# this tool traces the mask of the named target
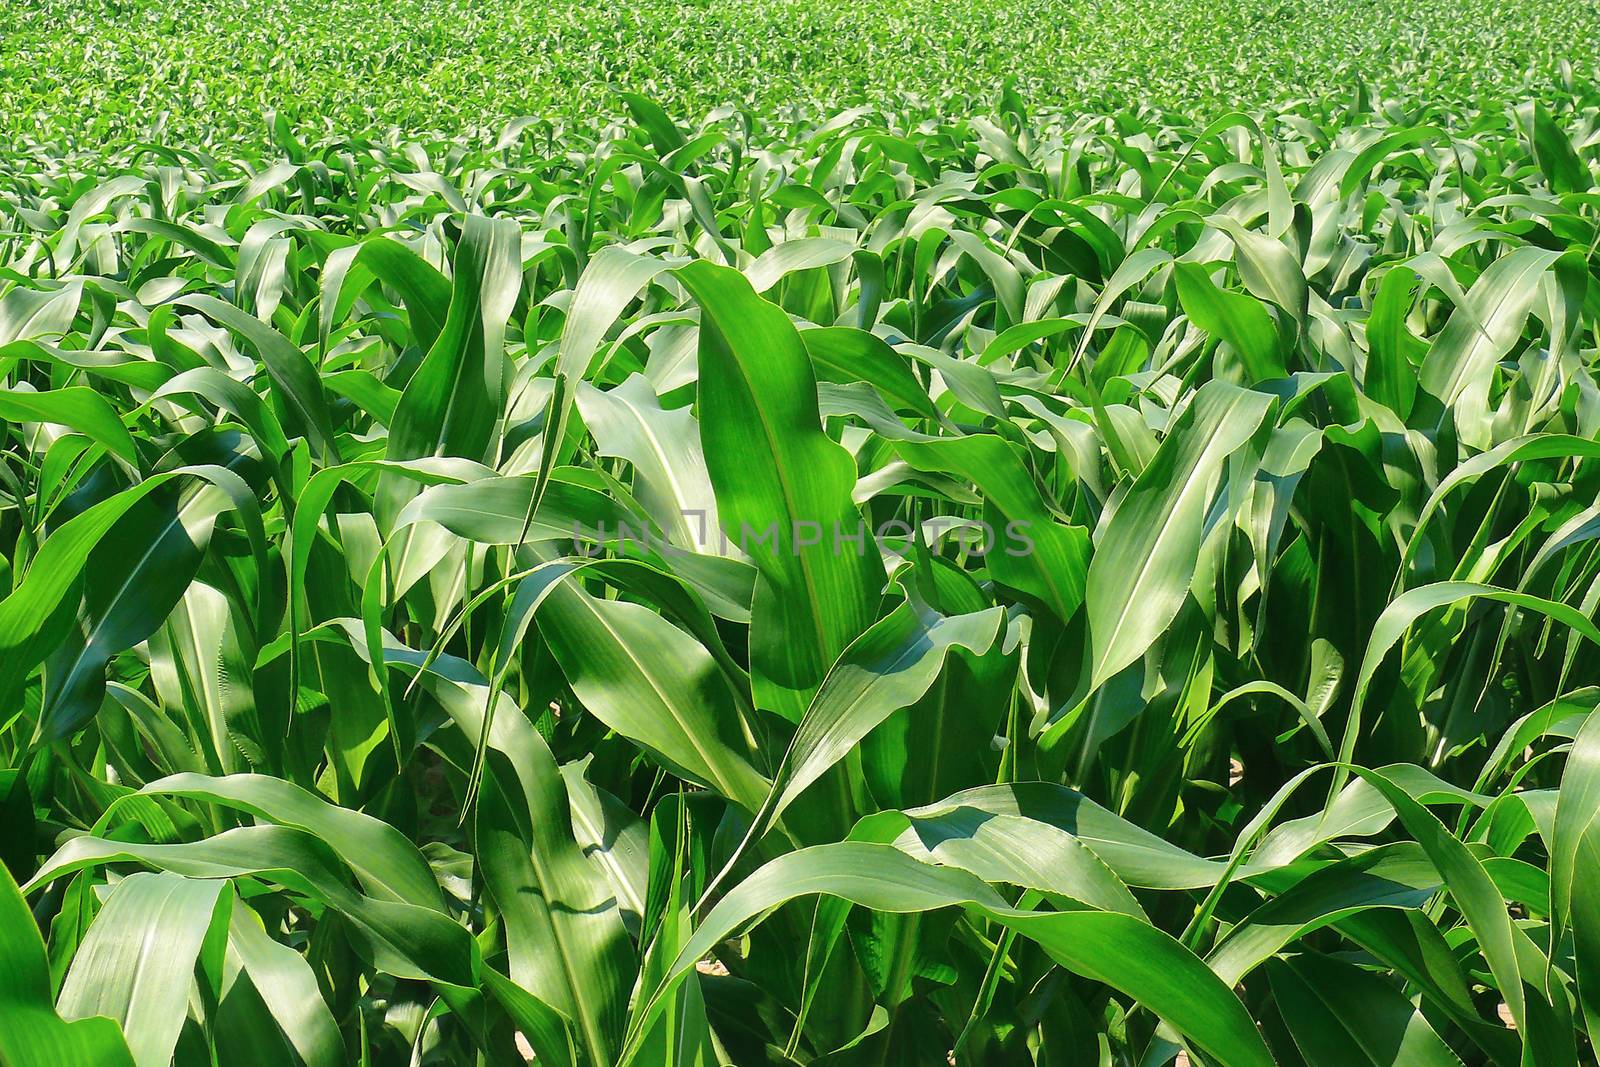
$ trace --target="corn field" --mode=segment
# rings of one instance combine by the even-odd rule
[[[723,32],[707,33],[664,89],[634,51],[557,107],[500,96],[435,133],[376,83],[370,129],[334,89],[326,123],[195,100],[141,133],[112,99],[80,123],[66,106],[13,112],[0,169],[0,1062],[10,1067],[299,1065],[1230,1067],[1578,1067],[1600,1046],[1600,88],[1546,59],[1600,44],[1593,8],[1529,4],[1537,47],[1508,42],[1480,84],[1435,74],[1420,43],[1399,87],[1340,79],[1384,49],[1271,91],[1302,52],[1192,92],[1200,118],[1161,103],[1200,76],[1172,71],[1121,92],[1075,71],[1052,98],[1040,66],[1015,81],[913,98],[921,70],[877,94],[693,80]],[[87,69],[27,64],[78,43],[48,23],[73,5],[31,3],[2,79],[66,101]],[[189,76],[138,51],[153,93],[185,94]],[[1477,16],[1440,27],[1447,44],[1493,46]],[[1189,62],[1220,70],[1226,23]],[[959,64],[963,23],[953,15],[940,44]],[[821,41],[844,37],[824,4]]]

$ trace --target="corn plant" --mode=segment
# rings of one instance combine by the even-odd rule
[[[273,149],[13,151],[0,175],[0,545],[0,804],[0,1062],[15,1064],[1034,1065],[1563,1065],[1594,1062],[1600,1021],[1600,422],[1594,99],[1571,84],[1545,101],[1421,114],[1363,91],[1254,118],[1026,111],[1018,91],[955,119],[868,105],[822,121],[759,122],[732,110],[690,124],[642,95],[624,96],[628,119],[558,139],[522,120],[487,138],[322,137],[279,123]]]

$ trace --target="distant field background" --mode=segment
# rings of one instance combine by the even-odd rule
[[[94,146],[142,141],[258,141],[265,135],[263,112],[276,111],[296,126],[356,135],[387,127],[455,134],[527,114],[578,126],[621,112],[616,89],[643,90],[686,121],[728,104],[774,120],[794,108],[813,112],[871,102],[960,115],[973,98],[994,97],[1007,78],[1037,107],[1107,111],[1140,104],[1192,118],[1349,91],[1359,78],[1379,93],[1405,96],[1407,108],[1452,108],[1547,92],[1561,80],[1560,58],[1593,53],[1600,40],[1600,7],[1588,0],[1397,0],[1246,0],[1213,4],[1202,0],[954,0],[945,4],[774,0],[719,4],[661,0],[622,4],[455,0],[350,0],[342,3],[197,0],[11,0],[0,42],[0,130],[15,138]]]

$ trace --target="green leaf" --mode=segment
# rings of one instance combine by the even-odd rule
[[[1412,333],[1406,323],[1420,280],[1414,271],[1399,267],[1386,272],[1374,298],[1366,330],[1368,357],[1364,385],[1373,399],[1388,407],[1403,419],[1411,413],[1417,387],[1417,371],[1428,351],[1428,345]]]
[[[456,257],[454,286],[445,323],[400,397],[388,437],[385,458],[398,461],[433,456],[458,456],[479,461],[487,459],[504,402],[504,330],[520,287],[520,229],[513,219],[468,215]]]
[[[1534,158],[1544,172],[1551,190],[1557,193],[1579,193],[1591,191],[1593,183],[1590,174],[1565,133],[1556,124],[1540,102],[1533,100],[1518,106],[1516,111],[1518,120],[1531,141]]]
[[[1224,872],[1224,864],[1199,857],[1113,813],[1080,792],[1055,783],[1023,782],[970,788],[933,804],[903,812],[915,828],[928,823],[936,833],[947,818],[958,828],[974,817],[1023,818],[1065,831],[1090,849],[1122,882],[1133,887],[1163,889],[1194,889],[1212,886]]]
[[[715,553],[719,547],[721,528],[697,423],[686,409],[665,410],[645,377],[635,374],[612,390],[602,391],[579,382],[575,401],[601,455],[625,459],[635,468],[634,494],[662,529],[673,535],[673,543],[705,553]]]
[[[521,995],[492,978],[486,980],[497,997],[509,1005],[520,1026],[532,1028],[545,1043],[555,1041],[557,1018],[571,1019],[577,1044],[594,1064],[612,1062],[621,1041],[632,955],[614,895],[602,875],[591,867],[574,838],[566,786],[548,746],[521,711],[512,704],[490,718],[487,758],[476,818],[477,855],[487,887],[505,921],[511,983],[525,991]],[[419,678],[469,740],[483,735],[489,695],[489,684],[469,665],[451,656],[438,656]],[[405,647],[386,643],[384,656],[402,669],[420,670],[426,657]]]
[[[1243,361],[1248,384],[1282,378],[1286,372],[1279,348],[1277,329],[1264,307],[1252,296],[1224,291],[1214,285],[1204,269],[1197,264],[1179,263],[1174,266],[1174,277],[1185,314],[1202,330],[1228,343]]]
[[[1460,1067],[1461,1062],[1397,988],[1364,970],[1322,955],[1300,954],[1269,968],[1281,1016],[1310,1067],[1343,1067],[1362,1063],[1382,1067],[1405,1064],[1409,1067]]]
[[[117,883],[77,952],[59,994],[58,1009],[66,1019],[106,1016],[118,1022],[126,1033],[133,1060],[140,1067],[163,1067],[170,1062],[185,1018],[198,968],[207,984],[220,988],[221,966],[233,898],[222,881],[186,878],[171,874],[135,873]]]
[[[856,477],[848,452],[822,434],[810,361],[798,332],[779,308],[761,299],[739,272],[698,261],[675,274],[702,307],[699,407],[707,464],[725,531],[749,554],[760,573],[752,611],[751,654],[756,703],[795,720],[839,652],[871,624],[884,578],[872,537],[849,495]]]
[[[703,644],[642,605],[593,597],[561,568],[543,568],[517,594],[537,596],[536,620],[571,688],[583,706],[613,730],[644,748],[676,775],[711,788],[753,812],[760,806],[770,784],[749,762],[755,746],[750,724],[739,710],[740,698]]]
[[[1440,877],[1419,847],[1407,841],[1375,848],[1314,871],[1250,913],[1207,958],[1208,965],[1230,986],[1236,985],[1258,965],[1307,934],[1371,908],[1420,908],[1440,886]]]
[[[322,280],[319,328],[324,350],[335,324],[346,316],[372,279],[379,280],[400,294],[408,313],[409,324],[420,348],[425,351],[432,348],[444,326],[452,296],[451,282],[435,268],[398,241],[379,235],[353,246],[336,250],[328,256]]]
[[[1432,610],[1467,600],[1482,599],[1503,603],[1543,614],[1569,627],[1592,643],[1600,646],[1600,629],[1586,615],[1568,605],[1523,593],[1470,582],[1441,582],[1404,592],[1387,606],[1372,629],[1354,689],[1352,706],[1339,751],[1340,764],[1336,771],[1333,789],[1335,794],[1347,778],[1348,766],[1354,755],[1360,734],[1364,701],[1373,678],[1388,652],[1418,618]]]
[[[274,824],[306,831],[321,839],[346,861],[368,895],[443,911],[443,902],[431,869],[417,848],[393,826],[366,814],[339,807],[291,783],[266,775],[240,774],[217,777],[182,772],[145,785],[140,793],[186,797],[232,807]]]
[[[794,800],[891,714],[920,700],[942,671],[949,653],[958,648],[981,655],[1003,634],[1003,615],[998,608],[948,618],[925,606],[908,600],[854,641],[831,669],[802,718],[774,781],[767,818],[776,821]]]
[[[258,319],[217,298],[205,295],[188,295],[179,298],[179,302],[200,311],[246,339],[255,349],[276,393],[290,415],[294,432],[306,434],[312,445],[323,457],[338,461],[338,448],[323,389],[315,368],[306,355],[283,335]]]
[[[1515,941],[1513,924],[1501,895],[1481,863],[1462,842],[1450,834],[1441,822],[1395,783],[1378,772],[1357,768],[1354,772],[1378,789],[1394,808],[1399,819],[1434,864],[1475,937],[1518,1030],[1526,1034],[1529,1029],[1526,993]]]
[[[0,705],[13,702],[31,671],[64,640],[73,620],[66,613],[75,606],[86,563],[108,533],[133,508],[166,483],[184,477],[198,477],[222,489],[235,502],[251,498],[237,474],[214,466],[177,469],[151,476],[135,486],[107,498],[61,524],[41,546],[24,578],[0,604]],[[100,587],[106,597],[102,604],[112,610],[101,618],[110,619],[133,587],[124,588],[118,581],[116,575]],[[159,523],[157,540],[144,543],[145,552],[161,540]],[[149,610],[148,604],[139,607],[141,613]],[[247,520],[252,511],[240,512]]]
[[[1250,440],[1274,406],[1271,397],[1214,381],[1197,391],[1192,403],[1125,496],[1101,536],[1087,573],[1086,596],[1091,647],[1092,690],[1142,655],[1173,620],[1187,594],[1197,564],[1205,517],[1229,456]]]
[[[0,864],[0,1012],[6,1023],[0,1027],[0,1059],[14,1067],[57,1067],[62,1064],[87,1063],[109,1067],[123,1067],[134,1063],[119,1026],[110,1019],[97,1017],[68,1022],[57,1015],[52,1001],[51,981],[45,951],[37,926],[8,870]]]
[[[324,999],[311,968],[299,952],[272,939],[255,916],[240,900],[233,901],[228,938],[228,953],[235,958],[306,1067],[334,1067],[343,1062],[345,1052],[335,1020]]]
[[[132,438],[110,405],[91,388],[77,386],[45,391],[28,391],[17,389],[0,389],[0,419],[16,422],[45,422],[65,426],[86,436],[136,470],[141,463]]]
[[[0,298],[0,347],[16,341],[58,337],[70,330],[83,298],[82,282],[74,282],[54,288],[13,287]]]
[[[1593,872],[1600,861],[1600,715],[1588,714],[1568,754],[1556,808],[1554,839],[1551,843],[1549,867],[1554,930],[1570,930],[1574,943],[1574,957],[1580,1010],[1592,1043],[1600,1034],[1600,890],[1594,878],[1583,872]]]
[[[1487,394],[1487,379],[1495,363],[1509,352],[1520,336],[1539,290],[1541,279],[1561,254],[1533,246],[1516,250],[1493,262],[1467,292],[1464,304],[1456,308],[1437,337],[1432,340],[1420,371],[1419,385],[1448,406],[1454,406],[1470,388]]]
[[[43,704],[40,714],[39,735],[54,740],[68,735],[96,712],[103,696],[106,664],[112,656],[152,636],[182,597],[200,566],[216,520],[233,502],[214,482],[188,486],[177,498],[139,500],[119,519],[87,561],[79,634],[72,635],[46,663]]]
[[[955,475],[976,485],[987,503],[984,562],[998,580],[1032,596],[1062,620],[1069,619],[1083,603],[1089,558],[1089,531],[1057,521],[1038,487],[1010,445],[996,435],[973,435],[965,437],[895,443],[896,452],[916,469]]]
[[[350,887],[348,874],[332,849],[311,834],[282,826],[236,828],[200,841],[169,845],[122,842],[89,836],[74,838],[61,847],[23,889],[29,892],[65,874],[110,863],[137,862],[194,879],[257,877],[311,896],[351,919],[354,930],[377,964],[390,975],[475,987],[480,964],[477,946],[464,929],[438,910],[368,897]]]

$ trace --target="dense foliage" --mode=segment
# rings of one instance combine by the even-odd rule
[[[825,119],[799,86],[783,119],[728,108],[696,123],[678,117],[711,98],[768,99],[689,48],[662,107],[627,93],[627,118],[583,132],[522,120],[482,137],[352,136],[360,92],[331,84],[332,139],[278,116],[267,148],[221,116],[261,104],[256,88],[200,101],[176,123],[223,132],[180,149],[138,144],[126,116],[193,81],[115,85],[116,64],[174,5],[120,4],[92,120],[34,108],[0,163],[0,810],[0,1061],[9,1064],[862,1064],[1561,1065],[1593,1062],[1600,1024],[1600,414],[1596,95],[1567,70],[1519,88],[1593,8],[1528,2],[1482,85],[1441,78],[1438,109],[1350,85],[1257,119],[1221,107],[1193,123],[1169,109],[1030,114],[1010,87],[983,106],[865,105]],[[295,75],[296,48],[323,48],[350,78],[381,79],[390,67],[338,19],[370,16],[375,33],[513,34],[480,6],[349,4],[281,54],[252,43],[250,18],[212,43]],[[438,82],[375,84],[377,117],[405,124],[446,98],[439,125],[463,127],[542,96],[456,96],[471,72],[440,65]],[[886,31],[883,57],[829,21],[813,41],[865,83],[917,40]],[[45,2],[7,60],[75,46]],[[965,13],[951,31],[1036,45],[1040,31]],[[72,93],[89,63],[31,66],[31,93]],[[717,24],[727,8],[645,4],[685,35]],[[630,8],[561,23],[602,52]],[[561,109],[598,106],[604,77],[639,78],[629,50]],[[1444,41],[1488,40],[1486,5],[1439,27]],[[865,9],[768,5],[773,18],[862,19]],[[1248,43],[1219,15],[1195,62]],[[779,47],[757,23],[734,26],[742,47]],[[278,85],[241,66],[205,85]],[[583,53],[528,46],[529,61],[562,64]],[[1098,27],[1085,55],[1132,42]]]
[[[639,0],[617,4],[511,0],[7,0],[0,35],[0,132],[16,144],[100,148],[146,141],[183,144],[222,154],[235,141],[262,147],[264,111],[281,116],[298,130],[342,139],[395,127],[492,140],[504,122],[530,114],[583,142],[593,139],[596,115],[620,118],[619,92],[643,92],[686,122],[730,106],[766,123],[800,111],[814,122],[863,103],[910,115],[969,116],[989,110],[1002,82],[1010,78],[1033,105],[1102,113],[1157,107],[1202,124],[1228,111],[1347,97],[1358,80],[1414,111],[1442,106],[1500,108],[1539,95],[1559,100],[1563,62],[1592,73],[1600,37],[1600,5],[1591,0],[1085,0],[950,0],[936,5],[833,0]]]

